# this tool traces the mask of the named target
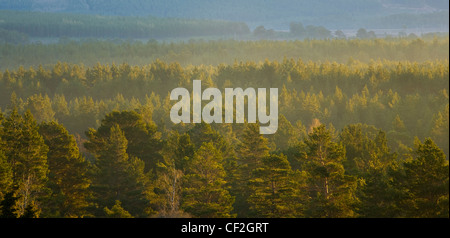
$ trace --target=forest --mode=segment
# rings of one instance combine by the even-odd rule
[[[220,64],[233,64],[241,61],[258,63],[267,60],[280,62],[287,58],[296,60],[300,58],[305,62],[334,62],[342,64],[346,64],[352,61],[359,61],[367,64],[373,61],[396,61],[421,62],[439,60],[449,60],[449,45],[448,34],[426,34],[419,36],[372,38],[343,38],[288,40],[263,39],[259,40],[215,40],[193,39],[186,41],[173,41],[175,42],[151,40],[146,41],[85,39],[87,40],[60,39],[57,43],[49,44],[40,43],[18,44],[5,43],[0,45],[0,71],[17,70],[21,65],[25,70],[32,66],[35,71],[40,66],[50,69],[59,62],[64,62],[70,65],[76,64],[85,67],[93,67],[98,64],[111,66],[113,64],[118,65],[125,63],[131,66],[146,66],[150,63],[159,60],[169,63],[177,63],[184,67],[192,65],[207,65],[216,66]],[[298,29],[294,23],[293,30]]]
[[[411,38],[299,40],[287,41],[243,41],[229,40],[168,43],[152,41],[115,43],[107,41],[63,42],[53,44],[1,45],[2,67],[0,73],[0,217],[66,217],[79,218],[96,217],[151,218],[174,217],[230,218],[258,217],[283,218],[300,217],[304,218],[435,217],[449,217],[449,82],[448,37],[424,37]],[[279,122],[277,134],[259,135],[259,125],[254,123],[214,124],[172,124],[168,114],[175,101],[170,101],[169,92],[176,87],[192,88],[192,80],[202,80],[202,87],[229,88],[279,88]]]
[[[180,19],[174,18],[140,17],[104,16],[79,14],[57,13],[48,13],[21,11],[10,11],[0,10],[0,29],[13,32],[24,34],[30,37],[50,38],[53,37],[69,37],[82,38],[86,37],[97,38],[124,38],[128,39],[143,38],[195,37],[233,35],[247,34],[250,30],[246,24],[241,22],[237,22],[213,20]]]

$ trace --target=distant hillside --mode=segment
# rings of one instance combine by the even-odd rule
[[[10,38],[19,39],[18,43],[26,41],[26,37],[51,38],[69,37],[74,38],[123,38],[127,39],[146,38],[159,39],[166,38],[220,36],[237,36],[250,33],[248,26],[244,23],[216,20],[206,20],[146,17],[86,15],[87,14],[35,12],[21,11],[0,10],[0,33],[10,35]],[[11,42],[11,40],[6,39],[6,42]]]
[[[216,19],[245,22],[252,28],[260,25],[264,25],[269,28],[282,29],[287,29],[290,21],[300,21],[304,24],[321,25],[330,28],[352,28],[363,27],[398,28],[396,21],[387,21],[386,17],[394,15],[397,20],[399,15],[402,20],[407,23],[406,27],[432,27],[438,25],[448,26],[448,18],[438,17],[438,22],[434,21],[423,25],[417,26],[411,23],[410,19],[418,15],[423,16],[433,16],[444,10],[444,16],[448,16],[449,4],[448,0],[320,0],[316,1],[306,0],[181,0],[95,0],[23,0],[19,1],[7,0],[0,0],[0,9],[52,12],[67,12],[105,15],[138,16],[148,16],[195,19]]]

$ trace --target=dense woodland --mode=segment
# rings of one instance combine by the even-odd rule
[[[370,39],[323,39],[287,40],[283,41],[273,40],[242,41],[238,40],[195,40],[170,42],[151,40],[144,42],[140,41],[106,40],[91,39],[78,41],[67,39],[61,39],[59,43],[51,44],[36,43],[20,45],[7,44],[0,44],[0,70],[15,70],[22,66],[27,70],[31,65],[35,71],[41,65],[48,70],[60,62],[87,67],[93,67],[99,63],[103,65],[119,65],[123,63],[133,66],[147,66],[152,62],[159,60],[169,63],[177,63],[184,67],[191,65],[205,65],[234,64],[234,62],[248,61],[258,63],[266,60],[282,62],[285,58],[297,60],[301,58],[306,64],[310,61],[317,62],[333,62],[346,64],[352,61],[360,61],[364,63],[387,60],[392,61],[399,61],[420,62],[439,60],[449,60],[449,42],[448,34],[444,36],[429,34],[419,38],[415,36],[401,38],[393,37]]]
[[[140,42],[115,43],[102,41],[0,46],[2,65],[0,82],[0,216],[8,217],[449,217],[449,85],[448,36],[434,38],[277,41],[195,41],[178,43]],[[202,88],[279,88],[279,124],[277,134],[260,136],[258,124],[173,124],[168,115],[174,102],[169,100],[170,90],[182,86],[191,92],[193,79],[202,79]]]

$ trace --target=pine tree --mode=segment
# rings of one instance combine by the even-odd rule
[[[222,165],[222,156],[219,150],[210,142],[203,144],[196,152],[192,160],[189,164],[189,169],[185,176],[182,208],[187,212],[196,217],[209,218],[225,218],[234,216],[232,213],[234,199],[225,188],[226,182],[224,179],[226,175]]]
[[[340,134],[340,141],[345,147],[347,160],[343,162],[346,173],[357,176],[361,179],[356,193],[359,200],[356,207],[359,217],[397,217],[399,210],[395,203],[398,192],[396,188],[389,182],[392,178],[389,171],[393,170],[397,165],[397,155],[390,152],[390,148],[387,145],[386,134],[382,131],[377,132],[376,128],[362,124],[347,125]]]
[[[449,161],[445,159],[445,155],[441,149],[436,145],[432,139],[428,138],[422,143],[417,143],[413,159],[404,162],[402,174],[394,178],[398,184],[399,188],[403,190],[406,195],[406,199],[402,202],[404,206],[404,211],[407,217],[419,217],[423,218],[444,217],[449,217]]]
[[[182,185],[183,171],[176,169],[175,163],[170,158],[164,157],[165,163],[159,163],[158,174],[156,184],[156,197],[157,195],[159,200],[155,201],[158,213],[156,217],[181,217],[185,216],[184,212],[180,209]]]
[[[194,145],[190,143],[190,137],[186,134],[180,136],[176,130],[170,134],[169,138],[165,141],[165,145],[162,151],[163,158],[163,162],[159,163],[158,162],[156,188],[156,192],[159,198],[157,202],[158,217],[183,217],[187,215],[180,209],[181,197],[183,171],[185,171],[194,154]]]
[[[51,105],[54,110],[55,114],[55,119],[56,119],[61,122],[62,121],[63,121],[66,119],[70,112],[69,111],[68,104],[64,95],[55,95],[53,99],[52,100],[52,105]]]
[[[269,155],[268,139],[263,136],[259,133],[259,124],[247,124],[242,136],[241,141],[237,148],[237,152],[239,159],[239,164],[242,171],[242,180],[250,177],[252,172],[261,165],[262,159]]]
[[[35,202],[30,202],[26,207],[24,212],[23,215],[20,216],[20,218],[39,218],[39,214],[40,214],[38,209],[34,203]]]
[[[305,212],[308,217],[350,217],[355,216],[353,206],[355,202],[356,178],[346,174],[342,163],[345,157],[345,150],[342,145],[332,141],[331,132],[323,125],[313,128],[313,132],[309,134],[309,137],[304,141],[307,147],[305,168],[308,173],[308,188],[310,199]]]
[[[190,139],[195,146],[196,149],[201,148],[199,147],[203,145],[203,143],[213,142],[215,146],[215,147],[221,151],[222,155],[226,157],[230,152],[230,147],[227,143],[223,136],[213,129],[211,125],[202,121],[202,123],[195,124],[195,126],[186,133],[190,136]]]
[[[66,129],[61,125],[55,122],[43,123],[39,125],[39,133],[43,136],[45,144],[49,147],[48,157],[49,175],[49,186],[52,191],[52,195],[48,198],[49,202],[48,211],[50,217],[52,214],[61,217],[82,217],[86,215],[86,209],[88,205],[87,199],[90,195],[88,190],[90,183],[87,175],[88,171],[88,165],[84,158],[80,153],[76,142],[74,136],[70,135]]]
[[[100,208],[109,207],[113,206],[116,200],[121,201],[124,208],[134,216],[143,216],[145,207],[148,202],[145,195],[148,181],[148,177],[144,173],[144,163],[139,159],[135,157],[131,157],[126,153],[128,142],[123,132],[118,125],[111,126],[110,135],[104,142],[103,147],[97,154],[95,163],[96,171],[93,178],[92,190],[93,189],[96,202]],[[98,213],[96,215],[100,215],[103,213]]]
[[[12,170],[11,166],[7,160],[7,158],[2,150],[1,139],[0,141],[0,201],[4,198],[5,194],[6,194],[10,191],[13,184],[13,177]]]
[[[395,150],[397,149],[412,139],[409,134],[404,122],[403,121],[398,114],[397,114],[392,123],[392,126],[393,130],[389,131],[387,134],[390,143],[390,147],[394,149]]]
[[[93,154],[98,155],[104,145],[104,143],[110,135],[110,131],[113,126],[118,125],[123,132],[127,141],[127,154],[131,157],[136,157],[145,162],[145,172],[154,171],[156,164],[162,160],[160,153],[159,153],[162,148],[162,144],[156,126],[145,123],[141,115],[133,111],[121,111],[123,112],[114,111],[105,116],[98,130],[91,129],[86,133],[89,139],[85,144],[85,147]]]
[[[11,191],[7,192],[2,199],[0,203],[1,212],[0,214],[0,218],[17,218],[18,216],[18,212],[16,204],[20,197],[16,197],[17,191],[17,187],[11,189]]]
[[[33,95],[28,98],[26,107],[33,115],[38,123],[43,122],[49,122],[53,120],[54,120],[55,112],[53,111],[50,99],[47,95],[43,96],[40,94],[38,95]]]
[[[280,115],[279,118],[279,124],[278,128],[277,133],[274,134],[270,136],[270,138],[271,142],[275,144],[277,150],[281,150],[282,151],[286,150],[289,146],[295,145],[298,141],[297,140],[297,136],[295,132],[294,128],[290,122],[288,121],[284,115]]]
[[[346,159],[343,163],[347,173],[358,176],[363,176],[366,171],[371,167],[378,167],[383,168],[396,160],[396,154],[390,152],[390,149],[387,144],[388,142],[384,131],[378,130],[374,127],[363,124],[352,124],[346,126],[339,135],[339,140],[345,148],[346,154]]]
[[[249,209],[248,199],[251,193],[249,189],[249,181],[252,177],[253,172],[262,165],[262,160],[269,155],[268,139],[259,133],[259,124],[247,124],[243,132],[240,142],[237,147],[237,169],[235,177],[235,183],[236,185],[232,194],[236,197],[235,207],[238,217],[245,217],[249,216]]]
[[[4,121],[1,135],[4,143],[4,151],[8,161],[11,166],[13,181],[18,187],[17,193],[19,193],[18,208],[18,215],[20,216],[25,212],[25,208],[32,202],[39,208],[39,199],[43,197],[47,192],[45,185],[47,181],[47,175],[48,171],[47,158],[48,147],[46,146],[42,137],[39,133],[37,124],[32,115],[28,110],[23,116],[19,115],[15,106],[9,115]]]
[[[398,200],[401,200],[402,195],[400,189],[392,182],[393,178],[393,175],[398,167],[397,163],[393,162],[392,164],[382,167],[372,164],[367,168],[362,178],[363,182],[358,189],[357,194],[360,202],[357,205],[357,210],[359,217],[370,218],[389,218],[402,217],[402,209],[398,204]]]
[[[449,156],[449,152],[448,148],[449,142],[449,105],[448,103],[444,110],[437,113],[434,117],[433,122],[433,126],[431,131],[431,135],[436,144],[442,148],[447,157]]]
[[[281,154],[280,155],[272,154],[262,159],[262,166],[256,169],[253,173],[253,178],[249,181],[252,193],[249,198],[250,210],[251,217],[263,217],[272,218],[295,217],[300,215],[301,198],[298,196],[299,194],[298,188],[294,174],[285,155]]]
[[[133,218],[133,217],[129,212],[122,208],[121,203],[120,201],[116,200],[114,206],[113,205],[111,209],[108,209],[106,206],[104,209],[107,218]]]
[[[406,128],[403,121],[401,119],[399,115],[397,114],[393,122],[393,129],[398,132],[405,132]]]

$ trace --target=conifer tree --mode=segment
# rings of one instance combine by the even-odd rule
[[[48,187],[53,191],[48,200],[48,215],[55,215],[59,217],[82,217],[86,215],[86,209],[88,205],[87,199],[90,195],[88,190],[90,183],[88,176],[88,165],[84,158],[80,153],[74,137],[68,133],[68,132],[62,125],[55,122],[43,123],[39,125],[39,133],[43,136],[45,144],[49,147],[48,157],[49,175]]]
[[[38,123],[43,122],[49,122],[53,120],[54,120],[55,112],[53,111],[50,99],[47,95],[43,96],[40,94],[38,95],[33,95],[28,98],[26,107],[33,115]]]
[[[175,164],[170,158],[164,157],[164,163],[158,163],[159,168],[158,169],[156,185],[155,184],[156,195],[158,199],[152,203],[157,203],[156,205],[158,213],[157,216],[160,217],[181,217],[185,216],[184,212],[180,208],[183,178],[183,171],[176,169]]]
[[[18,218],[17,201],[18,201],[20,197],[16,196],[17,192],[16,193],[17,187],[15,187],[5,194],[0,203],[1,212],[0,213],[0,218]]]
[[[7,158],[2,150],[1,139],[0,140],[0,201],[4,198],[5,194],[7,194],[11,189],[13,182],[13,177],[12,170],[11,166],[8,161]]]
[[[129,212],[122,208],[120,200],[119,202],[117,199],[113,207],[110,209],[106,207],[104,209],[107,218],[133,218],[133,217]]]
[[[276,149],[279,150],[283,151],[287,149],[288,147],[296,144],[298,139],[293,126],[292,125],[286,118],[284,115],[280,115],[279,118],[279,125],[276,133],[270,136],[270,141],[274,144],[276,145]]]
[[[206,123],[202,121],[202,123],[195,124],[195,126],[186,133],[190,136],[190,139],[195,146],[196,149],[201,148],[199,147],[203,145],[203,143],[213,142],[216,148],[220,150],[223,156],[227,156],[230,152],[229,150],[231,149],[221,134],[220,134],[215,130],[213,129],[211,125]]]
[[[235,177],[236,185],[232,194],[236,196],[236,201],[234,205],[237,212],[238,217],[245,217],[249,216],[248,207],[249,209],[248,199],[251,193],[249,189],[249,181],[252,177],[254,171],[262,165],[262,160],[269,155],[268,139],[259,133],[259,126],[256,122],[255,124],[247,124],[243,132],[240,142],[237,146],[237,172]]]
[[[379,166],[376,162],[368,166],[362,178],[363,182],[358,188],[357,194],[359,201],[357,204],[356,209],[359,217],[370,218],[389,218],[402,217],[402,208],[398,205],[398,201],[402,196],[400,189],[392,183],[394,170],[395,172],[399,165],[395,161],[386,166]]]
[[[398,191],[389,180],[392,180],[390,171],[395,169],[398,164],[396,153],[391,153],[390,149],[387,145],[387,140],[384,132],[373,127],[362,124],[347,125],[340,134],[340,141],[345,147],[347,160],[343,162],[346,173],[357,176],[361,179],[356,193],[359,200],[356,204],[355,209],[360,217],[397,217],[399,209],[396,204],[396,198]]]
[[[352,124],[346,126],[339,135],[339,140],[345,148],[346,152],[346,160],[343,162],[346,172],[353,175],[362,176],[371,167],[376,167],[383,168],[396,160],[396,154],[390,152],[385,132],[377,129],[375,127],[362,124]]]
[[[307,147],[305,168],[308,173],[308,188],[310,199],[305,212],[308,217],[351,217],[355,216],[353,206],[356,201],[355,193],[356,189],[356,178],[346,174],[342,163],[345,157],[345,150],[341,144],[334,142],[330,131],[323,125],[313,128],[313,132],[309,134],[309,137],[304,141]]]
[[[91,129],[86,133],[89,139],[85,144],[85,147],[92,153],[97,155],[101,151],[105,141],[109,139],[111,127],[118,125],[125,135],[127,142],[127,148],[126,153],[132,157],[136,157],[145,162],[145,172],[152,171],[155,169],[157,162],[161,162],[161,156],[159,152],[162,148],[162,144],[156,126],[145,123],[141,116],[136,111],[121,111],[123,112],[114,111],[105,116],[100,126],[97,130]]]
[[[19,217],[22,218],[39,218],[40,213],[34,202],[32,200],[26,207],[24,213]]]
[[[398,174],[394,178],[398,185],[399,189],[402,189],[405,195],[405,199],[400,202],[404,205],[403,210],[407,217],[419,217],[423,218],[444,217],[449,217],[449,161],[445,159],[445,155],[441,149],[436,145],[432,139],[428,138],[423,143],[419,142],[416,146],[414,153],[413,158],[403,163],[403,168],[402,173]]]
[[[224,179],[226,175],[222,165],[222,156],[219,150],[214,147],[213,143],[209,142],[203,144],[196,152],[192,160],[189,164],[188,171],[185,176],[185,183],[183,195],[183,201],[182,206],[185,211],[197,217],[220,218],[233,217],[232,211],[234,199],[225,188],[226,181]]]
[[[1,134],[4,145],[4,152],[11,167],[14,184],[18,186],[17,194],[20,198],[18,201],[18,216],[20,216],[25,212],[25,208],[31,203],[36,203],[35,205],[39,208],[39,199],[43,197],[47,192],[46,185],[48,172],[47,157],[48,147],[46,146],[42,137],[39,133],[37,124],[29,110],[22,116],[18,114],[17,109],[14,107],[9,115],[2,124],[3,126]]]
[[[103,148],[97,152],[92,188],[94,192],[95,198],[99,208],[112,207],[117,199],[121,201],[124,209],[128,211],[134,216],[143,216],[145,207],[148,202],[145,195],[148,179],[144,173],[144,163],[139,159],[135,157],[129,157],[126,151],[128,143],[123,132],[117,124],[111,127],[109,137],[104,141]],[[101,215],[100,212],[95,215]]]
[[[447,104],[444,110],[440,111],[434,116],[433,121],[433,127],[432,125],[431,135],[433,139],[438,146],[442,148],[447,157],[449,156],[449,152],[448,148],[449,142],[449,104]]]
[[[250,216],[255,217],[279,218],[288,217],[295,217],[301,214],[300,208],[301,204],[301,199],[300,195],[294,174],[285,155],[281,154],[280,155],[272,154],[262,159],[262,166],[253,171],[253,177],[249,182],[252,193],[249,198],[250,210]]]
[[[155,189],[159,199],[155,202],[157,203],[158,217],[183,217],[187,215],[180,208],[183,178],[184,172],[187,168],[188,164],[194,156],[194,145],[190,143],[190,138],[188,134],[179,135],[177,131],[175,131],[170,134],[169,138],[165,141],[165,145],[162,151],[163,158],[163,162],[158,163],[157,174],[157,179]]]

